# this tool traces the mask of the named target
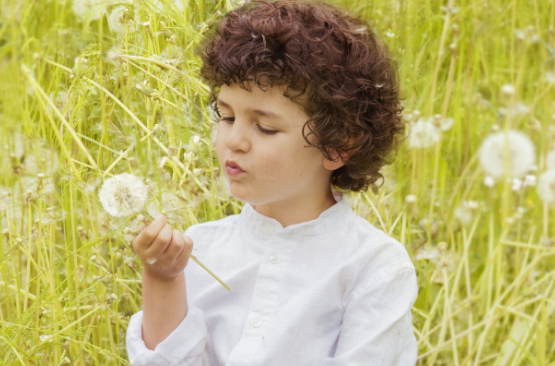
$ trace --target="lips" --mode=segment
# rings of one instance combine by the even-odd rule
[[[227,160],[225,164],[227,168],[228,167],[234,168],[237,169],[241,169],[239,170],[244,171],[238,164],[233,161]]]

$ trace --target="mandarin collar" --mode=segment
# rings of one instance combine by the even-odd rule
[[[318,218],[312,220],[290,225],[284,228],[280,222],[275,219],[262,214],[257,211],[246,201],[241,211],[239,220],[241,227],[257,235],[265,237],[277,235],[315,235],[335,230],[337,228],[342,227],[344,223],[353,212],[347,199],[342,192],[336,190],[332,190],[336,203],[321,213]]]

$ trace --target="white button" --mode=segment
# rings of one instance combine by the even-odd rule
[[[266,234],[270,234],[273,233],[274,229],[272,225],[273,224],[267,223],[266,222],[263,226],[263,230]]]
[[[261,320],[257,318],[254,318],[251,323],[253,327],[259,327],[261,324]]]
[[[280,256],[279,253],[273,253],[272,255],[271,253],[270,260],[271,262],[277,264],[275,263],[279,263],[281,259],[280,260]]]

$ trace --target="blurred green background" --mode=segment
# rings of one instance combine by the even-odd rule
[[[231,1],[146,0],[136,1],[55,0],[45,1],[0,0],[0,365],[128,365],[124,338],[130,316],[141,309],[141,263],[130,248],[136,221],[110,218],[98,201],[98,191],[104,179],[126,171],[142,178],[149,188],[149,214],[165,213],[173,227],[184,230],[190,225],[239,213],[243,204],[229,196],[213,146],[215,117],[206,104],[209,88],[197,77],[201,62],[194,50],[215,20],[243,2]],[[387,44],[399,68],[408,139],[392,165],[384,167],[384,186],[348,196],[354,212],[405,244],[418,272],[419,298],[413,307],[413,322],[419,348],[418,365],[555,365],[555,260],[553,204],[555,197],[555,156],[552,152],[555,128],[555,1],[334,1],[328,1],[364,18]],[[513,133],[505,150],[497,143],[502,132]],[[497,174],[495,168],[505,164],[504,175]]]

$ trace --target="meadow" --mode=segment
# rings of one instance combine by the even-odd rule
[[[199,78],[200,59],[196,48],[213,23],[244,1],[170,0],[111,1],[81,0],[0,0],[0,365],[128,365],[124,340],[130,316],[141,309],[141,261],[134,255],[131,244],[139,219],[110,216],[103,208],[97,193],[106,179],[125,172],[141,178],[149,189],[148,213],[154,217],[163,212],[174,228],[184,231],[190,225],[240,213],[243,204],[229,195],[213,146],[217,122],[206,101],[210,90]],[[493,366],[555,366],[555,151],[555,1],[528,0],[394,1],[328,0],[367,20],[388,46],[399,70],[408,140],[399,148],[394,163],[383,168],[384,185],[348,196],[353,211],[405,245],[417,270],[420,294],[411,311],[419,349],[418,365]]]

